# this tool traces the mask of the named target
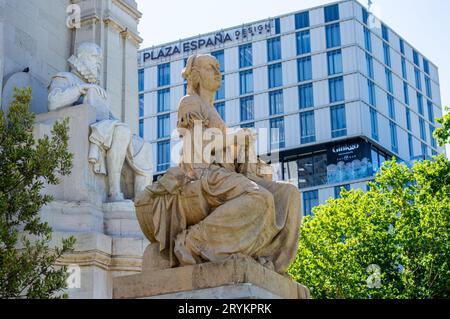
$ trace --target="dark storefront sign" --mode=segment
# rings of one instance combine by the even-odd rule
[[[306,188],[329,184],[342,184],[351,181],[373,176],[379,165],[373,166],[372,161],[374,147],[363,139],[359,138],[336,143],[329,143],[325,145],[315,145],[310,148],[306,149],[289,150],[280,156],[283,163],[283,179],[297,186],[301,189]]]
[[[371,160],[371,145],[363,140],[353,140],[333,145],[327,149],[327,179],[329,184],[332,184],[365,178],[373,175],[373,168]]]

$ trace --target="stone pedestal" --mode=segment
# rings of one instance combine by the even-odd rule
[[[73,168],[70,176],[63,177],[59,185],[47,185],[44,192],[53,196],[55,200],[41,209],[42,219],[50,224],[53,230],[53,241],[50,246],[59,246],[62,239],[73,235],[76,239],[75,252],[65,256],[59,261],[59,265],[76,266],[80,269],[79,277],[76,281],[80,285],[67,290],[69,298],[97,299],[112,298],[112,282],[114,277],[139,273],[141,269],[144,250],[148,243],[141,230],[137,221],[134,203],[130,200],[121,202],[107,203],[107,176],[95,174],[88,160],[90,124],[95,122],[96,116],[96,110],[87,104],[65,108],[52,112],[37,115],[34,134],[37,139],[47,135],[51,135],[51,129],[56,121],[62,121],[65,117],[70,119],[70,131],[69,150],[73,155]]]
[[[237,256],[220,263],[209,263],[162,270],[156,270],[144,269],[143,273],[124,277],[116,277],[113,282],[113,298],[120,299],[209,299],[309,299],[309,290],[290,279],[264,267],[252,259],[244,256]]]

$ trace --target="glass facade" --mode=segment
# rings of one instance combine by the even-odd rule
[[[275,153],[279,149],[284,178],[311,194],[308,201],[312,206],[327,194],[339,197],[341,188],[361,179],[370,179],[390,153],[408,160],[425,152],[436,152],[436,141],[431,137],[434,130],[434,114],[440,115],[438,102],[439,88],[435,81],[437,73],[435,67],[382,23],[380,31],[372,29],[370,12],[361,7],[364,25],[355,20],[353,8],[340,4],[317,7],[310,18],[310,10],[270,20],[271,28],[260,32],[257,28],[238,39],[234,29],[225,29],[217,32],[229,33],[232,39],[226,44],[204,46],[198,53],[210,52],[218,59],[223,73],[221,89],[217,92],[214,106],[220,116],[231,127],[267,129],[264,151]],[[177,75],[182,63],[186,64],[187,53],[147,61],[145,75],[147,81],[144,86],[144,70],[139,70],[139,129],[142,136],[144,124],[154,132],[145,136],[154,144],[158,173],[166,170],[170,164],[170,134],[175,122],[173,116],[182,91],[186,92],[186,81]],[[368,153],[351,161],[330,161],[329,149],[346,142],[351,149],[353,138],[362,134],[370,145]],[[379,151],[374,144],[382,146],[389,154]],[[173,45],[179,45],[191,41],[186,39]],[[344,64],[350,68],[344,77]],[[359,38],[363,48],[353,42]],[[215,34],[200,36],[214,39]],[[311,190],[323,185],[325,190]],[[354,53],[363,60],[358,62]],[[433,94],[436,100],[433,106]]]

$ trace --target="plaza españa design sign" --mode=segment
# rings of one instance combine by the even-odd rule
[[[155,61],[163,58],[167,58],[177,54],[193,52],[209,47],[213,47],[235,41],[252,39],[255,36],[271,33],[274,25],[273,21],[266,21],[268,22],[261,23],[246,27],[234,29],[234,30],[219,32],[215,34],[209,35],[196,39],[180,43],[154,49],[153,50],[141,53],[142,62],[146,63],[149,60]]]

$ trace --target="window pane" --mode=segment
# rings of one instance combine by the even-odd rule
[[[274,38],[267,40],[268,56],[268,62],[277,60],[281,59],[281,46],[280,37],[276,37],[278,38]]]
[[[328,6],[324,8],[325,21],[326,23],[329,22],[339,20],[339,5],[337,4],[329,6]]]
[[[315,137],[315,125],[314,112],[312,111],[310,112],[305,112],[300,114],[301,139],[301,143],[304,144],[315,142],[316,138]]]
[[[309,27],[310,24],[309,19],[309,13],[308,11],[306,12],[299,13],[295,15],[295,25],[296,29],[306,28]]]
[[[221,100],[225,98],[225,77],[226,76],[222,75],[222,80],[221,85],[219,89],[216,93],[216,95],[215,99],[217,100]]]
[[[170,141],[166,141],[168,142],[161,142],[157,144],[157,171],[159,172],[164,171],[168,169],[170,165]]]
[[[328,53],[328,74],[331,75],[338,74],[343,72],[341,50],[337,50]]]
[[[165,112],[170,110],[170,89],[165,89],[163,90],[159,90],[158,93],[158,112]]]
[[[416,87],[418,90],[422,90],[422,86],[420,71],[419,69],[415,68],[415,79]]]
[[[144,120],[140,119],[142,120],[139,120],[139,136],[142,138],[144,138]]]
[[[312,52],[311,51],[310,36],[310,32],[308,31],[302,31],[304,32],[299,32],[296,34],[297,40],[297,54],[300,55],[308,53]]]
[[[269,93],[269,95],[270,115],[273,115],[283,113],[283,92],[284,91],[280,90],[278,91],[274,91]]]
[[[241,121],[246,121],[255,119],[254,118],[254,103],[253,96],[249,97],[243,98],[240,101],[240,107]]]
[[[225,103],[223,102],[219,103],[216,103],[215,106],[216,109],[223,121],[225,121]]]
[[[389,32],[387,26],[386,27],[383,23],[382,25],[382,36],[385,41],[389,42]]]
[[[139,117],[143,117],[144,115],[144,95],[142,94],[140,95],[139,96]]]
[[[282,118],[278,118],[276,119],[271,119],[270,121],[271,135],[271,149],[280,149],[285,147],[285,138],[284,123],[284,119]]]
[[[410,111],[408,107],[406,107],[406,117],[407,125],[407,129],[411,131],[411,118]]]
[[[300,82],[307,81],[312,79],[312,68],[311,57],[307,57],[299,59],[298,60],[298,81]]]
[[[369,104],[375,107],[376,105],[376,98],[375,87],[374,83],[370,80],[368,80],[368,86]]]
[[[420,66],[419,55],[417,51],[413,50],[413,60],[415,65]]]
[[[397,132],[395,123],[390,121],[390,125],[391,143],[392,151],[396,153],[398,153],[398,149]]]
[[[405,104],[409,105],[410,101],[409,100],[409,88],[407,83],[405,81],[404,84],[404,100]]]
[[[365,45],[365,49],[370,52],[372,52],[372,47],[371,34],[370,30],[366,27],[364,27],[364,33]]]
[[[405,80],[407,79],[407,73],[406,64],[406,60],[403,56],[401,60],[402,62],[402,75]]]
[[[269,80],[269,88],[272,88],[282,86],[282,67],[281,63],[277,63],[279,64],[273,64],[268,66]]]
[[[218,60],[220,67],[220,71],[222,74],[225,70],[224,50],[223,52],[223,50],[219,50],[221,51],[217,51],[210,53]]]
[[[144,73],[144,69],[140,69],[138,72],[138,88],[139,92],[144,91],[144,79],[145,81]]]
[[[393,94],[393,87],[392,72],[388,69],[386,67],[385,72],[386,78],[386,82],[387,90],[391,93]]]
[[[346,122],[345,105],[341,105],[337,106],[334,106],[330,108],[331,116],[332,138],[342,137],[343,136],[347,135],[346,124]]]
[[[395,112],[395,104],[393,96],[392,97],[389,93],[387,96],[388,104],[389,117],[393,120],[395,120],[396,117]]]
[[[369,78],[374,79],[374,75],[373,60],[372,56],[370,54],[366,53],[366,58],[367,70],[367,74]]]
[[[334,103],[336,102],[343,101],[344,99],[344,86],[343,77],[337,77],[339,78],[334,78],[329,80],[329,93],[330,103]]]
[[[300,109],[312,107],[314,106],[313,84],[307,84],[305,85],[299,86],[299,105]]]
[[[253,91],[253,71],[251,70],[246,71],[240,72],[240,94],[245,94],[252,93]]]
[[[163,116],[158,116],[158,136],[157,134],[158,139],[163,138],[169,137],[170,135],[170,115],[165,115]]]
[[[384,57],[384,61],[386,65],[390,67],[391,65],[391,61],[390,48],[388,44],[384,43],[383,45]]]
[[[319,205],[318,194],[318,190],[314,190],[314,191],[305,192],[304,191],[303,196],[304,216],[312,216],[312,210],[314,207]]]
[[[158,87],[170,85],[170,63],[168,63],[164,64],[158,65]]]
[[[243,45],[239,47],[239,54],[240,68],[248,67],[252,66],[253,62],[252,53],[252,44],[246,44],[248,45]]]
[[[371,108],[370,109],[371,127],[371,132],[372,138],[373,138],[378,141],[378,128],[377,113],[375,109]]]
[[[410,158],[411,160],[414,156],[414,152],[413,139],[411,134],[408,134],[408,145]]]
[[[417,93],[417,99],[418,111],[420,115],[424,116],[423,100],[423,96],[419,93]]]
[[[432,102],[430,101],[427,102],[428,114],[429,120],[431,123],[435,123],[434,111]]]
[[[340,30],[340,28],[339,23],[335,24],[326,26],[326,38],[327,48],[331,48],[336,47],[341,45]]]
[[[425,80],[426,92],[427,95],[431,100],[432,96],[431,82],[429,77],[425,76]]]

